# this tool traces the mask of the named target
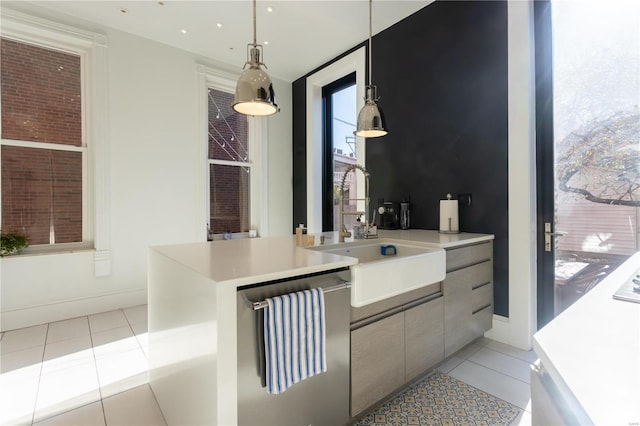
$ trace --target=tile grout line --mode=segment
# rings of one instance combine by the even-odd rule
[[[168,424],[165,417],[163,412],[158,401],[154,391],[153,390],[150,385],[150,383],[146,383],[149,388],[156,403],[159,413],[160,411],[160,415],[161,415],[165,425],[167,425]]]
[[[529,383],[522,380],[507,373],[502,372],[493,368],[487,366],[475,361],[469,359],[465,360],[476,365],[487,369],[507,377],[511,378],[520,382],[527,385],[531,385]]]
[[[534,364],[527,359],[521,358],[517,356],[512,355],[493,348],[487,347],[487,349],[498,353],[509,357],[526,363],[530,365]],[[527,351],[522,351],[525,352],[529,352]],[[537,353],[536,356],[537,358]]]
[[[478,363],[468,359],[465,361],[467,361],[476,365],[487,369],[506,377],[508,377],[517,381],[530,387],[530,384],[510,375],[499,371],[494,369]],[[520,406],[510,402],[508,402],[524,412],[529,412],[525,409],[527,408],[520,407]],[[477,387],[478,386],[470,385],[476,387],[481,390],[490,394],[492,394],[489,392],[484,390]]]
[[[35,416],[37,408],[38,398],[40,395],[40,384],[42,379],[42,375],[44,362],[44,357],[46,349],[46,344],[48,336],[49,330],[49,323],[47,323],[46,326],[45,338],[44,343],[42,349],[42,354],[40,362],[40,370],[38,376],[36,391],[36,396],[32,412],[31,421],[31,425],[33,425],[35,421]]]
[[[130,329],[138,345],[138,346],[147,360],[148,362],[148,358],[147,355],[138,338],[138,336],[133,328],[133,324],[129,318],[126,314],[126,313],[123,308],[122,310],[124,315]]]
[[[487,350],[489,350],[501,355],[503,355],[513,359],[517,361],[520,361],[527,364],[531,367],[534,364],[528,360],[499,351],[491,348],[487,348]],[[475,362],[468,359],[472,357],[466,358],[472,362]],[[508,374],[502,373],[510,377]],[[476,362],[476,364],[481,365],[483,364],[480,364]],[[518,380],[520,380],[514,377],[512,377]],[[498,370],[493,370],[496,371]]]
[[[91,346],[93,357],[95,371],[98,384],[98,390],[100,397],[100,402],[102,411],[102,415],[104,422],[105,426],[107,425],[106,413],[104,406],[104,400],[102,392],[102,388],[100,380],[100,376],[98,370],[94,343],[93,339],[93,335],[91,327],[91,323],[88,316],[86,316],[88,324],[90,341],[91,341]]]
[[[167,424],[166,419],[155,394],[149,382],[149,364],[148,366],[149,361],[148,356],[141,343],[137,335],[133,329],[133,324],[123,309],[124,314],[138,344],[144,355],[147,360],[147,382],[146,384],[150,391],[156,404],[165,425]],[[148,326],[148,313],[147,315],[147,328]]]

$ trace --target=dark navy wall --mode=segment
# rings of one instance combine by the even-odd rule
[[[379,102],[389,134],[382,138],[366,140],[366,165],[371,175],[371,199],[374,206],[378,197],[397,201],[410,196],[412,211],[412,228],[439,229],[439,201],[448,194],[471,193],[472,206],[460,207],[460,225],[462,231],[495,234],[494,251],[494,296],[496,313],[508,317],[508,244],[507,55],[507,3],[498,1],[438,1],[373,37],[373,83],[378,86]],[[294,169],[294,223],[305,222],[299,205],[305,202],[306,194],[295,188],[298,174]],[[294,164],[305,164],[295,159],[300,153],[300,135],[306,134],[305,126],[294,117]],[[303,78],[294,83],[294,108],[300,106],[300,87],[305,87]]]

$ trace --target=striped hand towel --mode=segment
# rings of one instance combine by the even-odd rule
[[[271,394],[280,394],[294,384],[312,376],[327,371],[326,358],[326,339],[323,290],[317,288],[265,299],[269,305],[264,310],[264,330],[267,391]]]

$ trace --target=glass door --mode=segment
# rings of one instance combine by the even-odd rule
[[[640,219],[640,2],[617,2],[553,0],[536,6],[536,26],[538,51],[537,64],[537,101],[541,104],[537,110],[538,131],[539,215],[539,257],[542,261],[539,269],[538,316],[540,327],[564,310],[595,286],[640,247],[638,229]]]
[[[347,168],[357,163],[356,146],[356,139],[353,133],[356,128],[357,108],[355,72],[323,87],[324,117],[324,130],[323,134],[324,142],[323,191],[323,231],[333,231],[339,229],[339,212],[340,186],[344,176],[345,188],[344,199],[358,198],[357,189],[357,179],[362,177],[352,172],[345,176],[345,172]],[[351,215],[345,215],[344,222],[347,229],[352,229],[357,217]],[[355,201],[345,201],[344,211],[355,211],[357,206]]]

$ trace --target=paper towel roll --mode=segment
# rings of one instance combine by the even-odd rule
[[[448,193],[448,200],[440,200],[440,232],[445,233],[459,233],[458,200],[451,200]]]

